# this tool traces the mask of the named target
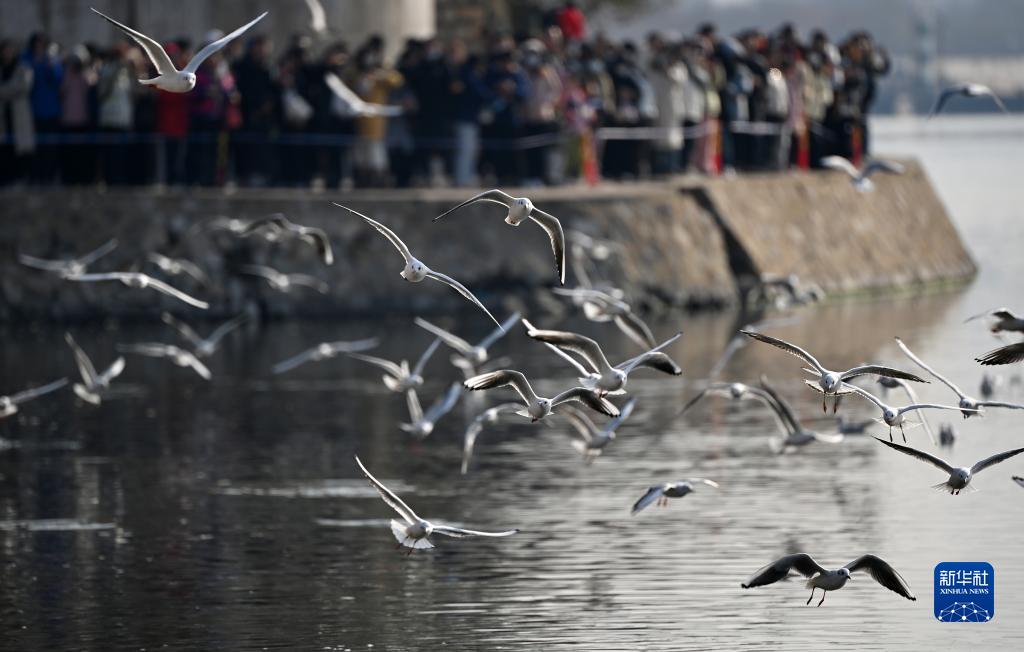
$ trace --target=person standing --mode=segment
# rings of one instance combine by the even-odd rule
[[[30,100],[33,71],[23,60],[19,59],[14,41],[5,40],[0,43],[0,141],[0,186],[18,182],[27,174],[35,148],[35,135]]]
[[[23,58],[25,62],[33,70],[30,99],[35,131],[42,137],[52,141],[41,143],[36,154],[33,158],[29,176],[33,183],[43,184],[55,182],[57,170],[57,146],[52,140],[58,136],[61,111],[60,102],[60,88],[63,75],[63,69],[57,55],[57,48],[52,45],[47,35],[37,32],[30,36]]]
[[[128,144],[134,120],[133,94],[135,82],[131,63],[128,57],[129,45],[121,40],[110,49],[100,70],[97,86],[98,112],[98,126],[110,140],[101,145],[102,172],[104,181],[109,185],[119,185],[127,183],[129,159],[125,154],[133,145]]]
[[[256,35],[248,41],[244,57],[236,63],[233,72],[239,94],[242,119],[236,158],[236,169],[239,180],[243,185],[262,186],[270,182],[273,169],[270,139],[278,124],[279,93],[268,64],[270,41],[265,35]]]
[[[94,87],[96,81],[94,71],[88,64],[88,53],[84,47],[78,46],[70,53],[65,61],[64,68],[65,72],[61,81],[60,92],[61,111],[60,126],[64,139],[59,148],[61,179],[64,184],[79,185],[92,183],[95,179],[96,164],[94,144],[85,140],[93,126],[91,111]]]

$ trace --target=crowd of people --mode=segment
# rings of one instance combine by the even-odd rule
[[[134,43],[122,40],[107,48],[88,43],[64,50],[43,34],[33,34],[24,45],[9,39],[0,44],[0,184],[203,185],[365,187],[492,183],[506,185],[556,184],[582,178],[639,179],[686,172],[710,174],[816,166],[823,156],[837,154],[858,161],[869,148],[867,117],[879,78],[889,70],[888,55],[863,31],[835,43],[821,30],[804,39],[787,23],[770,34],[754,28],[725,36],[708,23],[689,36],[652,32],[641,44],[588,34],[585,17],[572,1],[545,17],[543,30],[531,35],[486,34],[476,52],[459,40],[409,39],[393,63],[386,60],[384,38],[375,34],[353,49],[343,42],[317,44],[310,36],[294,36],[276,59],[270,39],[258,34],[210,57],[198,71],[195,90],[185,94],[166,93],[136,83],[153,75],[150,62]],[[361,115],[338,98],[324,79],[332,72],[366,102],[401,107],[400,116]],[[182,37],[164,45],[179,68],[202,45],[222,36],[215,30],[196,43]]]

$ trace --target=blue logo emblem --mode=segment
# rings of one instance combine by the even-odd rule
[[[943,562],[936,565],[934,572],[934,616],[941,622],[989,622],[994,616],[994,570],[991,564],[984,562]]]

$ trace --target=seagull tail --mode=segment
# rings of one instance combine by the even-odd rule
[[[435,547],[426,538],[416,539],[410,537],[407,532],[407,526],[399,521],[392,519],[390,525],[392,532],[399,544],[405,547],[416,549],[427,549]]]
[[[159,80],[159,76],[158,78],[146,79],[139,79],[138,82],[143,85],[149,86],[157,84]]]
[[[946,492],[953,494],[955,490],[947,482],[943,482],[934,485],[930,488],[941,491]]]
[[[808,579],[805,583],[805,588],[810,589],[816,588],[815,581],[819,574],[815,573],[813,576]]]

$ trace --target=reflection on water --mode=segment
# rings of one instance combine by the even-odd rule
[[[310,343],[380,335],[385,358],[415,357],[428,340],[402,322],[274,324],[233,334],[210,363],[215,378],[210,385],[164,361],[130,358],[117,395],[98,408],[75,407],[69,392],[29,405],[0,430],[0,571],[0,620],[6,649],[149,648],[433,649],[722,649],[753,645],[768,649],[927,649],[965,646],[1019,648],[1024,638],[1024,549],[1020,544],[1024,494],[1008,477],[1024,470],[1016,460],[978,475],[978,493],[953,497],[930,490],[940,472],[855,435],[839,446],[816,444],[785,456],[772,455],[766,442],[776,425],[763,406],[709,399],[681,420],[670,419],[712,366],[735,327],[733,314],[685,318],[685,336],[670,348],[686,372],[682,380],[642,372],[629,380],[638,408],[603,455],[586,467],[571,446],[567,428],[504,421],[482,432],[469,475],[460,476],[461,436],[469,410],[456,409],[421,443],[396,428],[406,416],[405,399],[384,389],[374,369],[340,357],[274,378],[269,367]],[[909,369],[891,341],[898,334],[924,358],[974,391],[983,373],[971,358],[997,344],[980,324],[962,325],[964,316],[1019,296],[1020,257],[1008,255],[1023,235],[1009,178],[1022,170],[1021,135],[957,139],[940,147],[925,133],[884,125],[875,133],[884,151],[920,153],[983,267],[977,283],[960,291],[826,304],[801,311],[799,320],[771,332],[805,344],[838,368],[877,358]],[[905,575],[920,599],[909,603],[864,577],[829,597],[821,609],[803,606],[808,594],[798,580],[744,592],[738,584],[768,560],[796,549],[810,552],[826,565],[840,565],[867,551],[886,557]],[[968,629],[935,623],[931,615],[932,570],[937,561],[990,561],[999,577],[996,619]],[[396,549],[386,523],[393,515],[359,475],[351,457],[358,452],[368,467],[426,517],[483,529],[524,528],[508,540],[436,540],[437,549],[408,557]],[[60,328],[9,326],[0,336],[5,390],[72,371]],[[721,378],[751,381],[766,372],[808,419],[821,415],[819,397],[801,386],[798,362],[772,348],[753,344],[737,353]],[[1020,416],[992,411],[983,420],[936,414],[933,424],[954,420],[960,436],[947,457],[963,465],[1020,444]],[[538,392],[558,391],[571,377],[570,370],[518,331],[496,347],[537,381]],[[75,337],[98,361],[113,358],[115,343],[171,337],[155,326],[76,326]],[[630,518],[628,509],[650,484],[689,476],[710,477],[722,488],[699,492]],[[430,363],[422,400],[433,401],[458,374],[441,354]],[[625,358],[633,351],[612,326],[567,322],[612,343],[609,358]],[[852,417],[874,416],[868,406],[849,398],[841,409]],[[926,400],[950,400],[935,382],[921,391]],[[487,323],[470,321],[469,339],[486,334]],[[1024,399],[1007,377],[1001,396]],[[678,323],[661,323],[659,335],[676,331]],[[914,429],[911,443],[927,445]],[[500,390],[484,400],[508,399]]]

